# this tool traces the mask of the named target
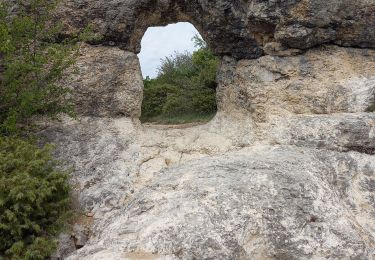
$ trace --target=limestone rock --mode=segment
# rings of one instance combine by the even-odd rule
[[[302,147],[312,147],[343,151],[357,151],[363,153],[375,155],[375,113],[356,113],[352,114],[320,115],[296,115],[288,117],[272,117],[269,123],[264,125],[264,133],[271,143],[282,144],[290,144]]]
[[[59,242],[58,247],[56,251],[51,257],[52,260],[55,260],[64,259],[69,255],[73,253],[76,249],[73,238],[68,234],[60,234],[58,238]]]
[[[86,243],[87,242],[89,233],[85,226],[79,224],[75,224],[73,227],[73,232],[72,236],[74,240],[74,242],[76,249],[79,249],[83,247]]]
[[[55,155],[67,164],[66,166],[74,169],[71,178],[71,183],[81,207],[85,212],[91,212],[95,213],[95,218],[98,218],[122,204],[124,199],[131,193],[132,187],[131,178],[138,173],[137,162],[137,154],[139,150],[134,143],[137,140],[134,138],[135,130],[131,120],[127,118],[119,118],[117,121],[109,118],[97,118],[85,117],[78,120],[66,119],[62,118],[62,123],[56,123],[40,133],[41,137],[45,140],[55,143],[60,148],[56,150]]]
[[[267,116],[273,114],[279,115],[302,114],[325,114],[345,112],[350,113],[366,111],[375,104],[375,51],[364,49],[354,49],[331,46],[323,46],[308,51],[304,54],[290,57],[264,56],[258,59],[235,61],[228,57],[223,59],[218,76],[218,86],[217,93],[219,110],[228,112],[240,110],[244,110],[251,115],[256,121],[265,121]]]
[[[70,255],[69,259],[372,259],[375,255],[375,112],[375,59],[375,6],[372,0],[292,0],[288,1],[238,0],[110,0],[63,0],[55,17],[65,24],[66,34],[75,33],[90,24],[102,41],[85,45],[78,61],[78,74],[65,84],[72,87],[78,111],[78,120],[62,118],[61,122],[48,125],[40,134],[44,140],[57,144],[56,157],[75,168],[70,179],[81,208],[93,222],[87,237],[80,237],[83,247]],[[218,113],[209,123],[186,128],[143,126],[139,121],[143,87],[138,58],[141,38],[148,27],[187,20],[195,25],[214,52],[221,57],[217,88]]]
[[[76,113],[88,116],[116,116],[139,117],[141,113],[141,108],[143,85],[138,58],[135,54],[121,50],[115,47],[95,46],[83,45],[77,61],[77,73],[73,73],[69,81],[62,83],[73,89],[73,99],[76,105]]]
[[[84,210],[93,213],[94,220],[89,239],[85,246],[71,255],[70,259],[190,259],[194,257],[202,259],[268,259],[351,258],[370,259],[374,253],[375,227],[374,185],[375,181],[375,155],[366,154],[365,148],[372,152],[374,142],[375,118],[373,113],[362,113],[327,115],[294,115],[286,118],[275,116],[265,125],[254,125],[249,118],[219,113],[210,123],[184,129],[164,129],[140,126],[138,122],[122,118],[83,118],[79,121],[65,120],[48,128],[43,132],[44,136],[58,144],[57,156],[75,165],[72,181]],[[353,147],[363,147],[361,153],[353,152]],[[221,140],[229,140],[229,146]]]
[[[97,234],[86,246],[69,259],[88,259],[97,258],[105,252],[111,252],[111,259],[116,259],[129,253],[138,254],[143,253],[154,254],[156,259],[167,259],[172,256],[176,259],[190,259],[194,257],[201,259],[309,259],[313,258],[336,259],[344,258],[371,259],[374,253],[374,218],[375,210],[373,206],[375,175],[375,161],[373,156],[356,153],[341,153],[302,148],[260,146],[232,153],[193,161],[160,172],[148,186],[138,191],[131,200],[118,210],[95,225],[94,230]]]
[[[375,47],[375,16],[375,6],[373,1],[365,0],[352,1],[348,0],[296,0],[286,1],[238,0],[234,1],[224,0],[157,0],[122,0],[116,1],[94,0],[63,0],[57,17],[65,24],[67,33],[80,30],[90,24],[98,34],[103,36],[102,43],[119,46],[123,49],[134,52],[139,52],[141,38],[148,27],[164,25],[177,22],[188,21],[195,25],[217,55],[229,55],[238,59],[260,57],[263,52],[262,48],[269,42],[276,42],[283,45],[287,48],[302,49],[307,49],[323,43],[333,43],[344,46],[365,47]]]
[[[237,61],[229,56],[223,57],[217,78],[218,85],[217,92],[217,99],[219,110],[228,113],[239,111],[243,113],[251,113],[252,118],[257,121],[266,121],[268,115],[275,114],[279,115],[298,114],[320,114],[364,112],[375,106],[375,51],[370,49],[364,49],[344,48],[330,45],[326,45],[318,48],[314,48],[303,54],[294,52],[293,56],[279,56],[267,55],[258,59]],[[125,116],[135,118],[139,118],[141,111],[143,84],[137,55],[112,47],[84,45],[81,55],[78,60],[78,72],[66,84],[73,88],[73,98],[76,104],[78,114],[85,116]]]
[[[56,157],[75,168],[70,179],[80,207],[93,221],[87,237],[79,237],[82,248],[70,254],[69,259],[339,259],[373,259],[375,244],[375,113],[368,111],[375,103],[375,51],[368,49],[345,48],[329,45],[284,57],[268,55],[252,60],[237,60],[232,57],[224,57],[219,71],[217,97],[220,112],[207,124],[188,127],[149,126],[140,124],[138,119],[141,103],[142,84],[137,60],[135,56],[116,47],[86,46],[79,62],[80,73],[71,81],[81,108],[78,120],[62,118],[61,122],[47,125],[40,134],[44,140],[57,144]],[[122,96],[127,102],[112,102]],[[100,106],[91,106],[95,100],[100,100]]]

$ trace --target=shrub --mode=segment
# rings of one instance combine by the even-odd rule
[[[192,112],[191,106],[188,104],[192,101],[190,100],[189,100],[188,96],[179,94],[170,94],[167,99],[165,103],[163,104],[162,115],[166,117],[177,117],[181,115],[185,115],[193,113]]]
[[[13,135],[29,129],[32,124],[33,117],[37,115],[47,115],[53,117],[60,113],[67,113],[72,115],[73,111],[72,103],[68,96],[69,88],[60,86],[58,82],[64,77],[65,73],[74,63],[78,45],[76,44],[78,37],[68,40],[59,39],[62,29],[59,23],[52,21],[52,14],[58,0],[39,0],[19,1],[13,1],[13,6],[7,6],[4,2],[0,3],[0,122],[0,135]]]
[[[176,94],[180,91],[176,86],[169,84],[164,83],[147,85],[145,82],[144,95],[144,100],[142,104],[142,112],[143,110],[142,116],[145,118],[151,118],[156,116],[162,114],[164,104],[167,102],[171,95]]]
[[[67,40],[61,39],[62,29],[60,24],[52,19],[53,12],[59,0],[16,0],[14,1],[0,1],[0,259],[45,259],[51,254],[56,246],[54,237],[63,226],[63,221],[69,213],[69,187],[67,181],[67,173],[57,170],[57,163],[51,157],[51,147],[39,148],[33,144],[20,138],[30,135],[34,117],[40,115],[49,116],[54,118],[60,113],[66,113],[73,116],[73,108],[68,88],[57,84],[65,77],[67,72],[75,62],[76,54],[78,54],[79,40],[90,39],[89,30],[78,36]]]
[[[56,170],[57,162],[53,160],[50,154],[51,147],[47,146],[41,149],[30,143],[17,138],[4,137],[0,137],[0,254],[11,259],[43,259],[47,257],[52,253],[56,246],[54,237],[63,226],[63,221],[69,213],[70,200],[69,197],[69,186],[67,182],[68,174],[64,172]]]

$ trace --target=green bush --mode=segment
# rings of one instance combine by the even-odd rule
[[[62,112],[73,116],[73,107],[69,95],[69,89],[59,84],[71,69],[79,49],[79,40],[88,39],[90,35],[89,30],[78,36],[67,40],[61,38],[62,28],[59,22],[53,22],[52,15],[59,0],[18,0],[14,1],[0,1],[0,259],[43,259],[48,258],[56,246],[55,237],[63,225],[63,221],[69,212],[69,187],[67,181],[67,173],[56,170],[58,166],[51,156],[51,147],[40,148],[26,140],[26,136],[32,135],[34,117],[41,115],[54,118]],[[8,6],[5,2],[13,5]]]
[[[70,199],[69,198],[69,186],[67,180],[68,176],[67,173],[56,170],[57,165],[50,155],[50,146],[40,149],[26,141],[16,138],[0,137],[0,257],[4,256],[11,259],[44,259],[50,255],[56,247],[56,243],[54,237],[63,226],[63,221],[69,212]]]
[[[191,54],[189,53],[177,53],[170,57],[163,59],[156,79],[150,79],[147,77],[144,81],[144,97],[142,105],[142,114],[141,121],[146,122],[151,122],[155,121],[163,123],[171,122],[176,123],[180,117],[182,122],[186,122],[186,118],[193,121],[210,118],[217,111],[216,98],[216,84],[215,80],[219,60],[214,55],[203,40],[199,36],[195,36],[193,39],[199,49]],[[172,116],[174,120],[170,120]]]
[[[151,118],[160,115],[163,111],[163,105],[167,102],[171,95],[179,93],[179,89],[175,86],[170,84],[165,84],[165,83],[153,85],[148,85],[145,82],[144,95],[144,100],[142,104],[143,114],[144,117]]]
[[[29,129],[32,125],[33,117],[37,115],[47,115],[53,117],[60,113],[74,114],[72,104],[68,94],[69,89],[58,84],[63,78],[66,72],[74,63],[78,48],[77,41],[79,37],[74,37],[74,39],[64,40],[59,39],[62,29],[60,23],[52,21],[52,13],[58,2],[57,0],[31,0],[27,1],[14,1],[12,7],[0,2],[0,69],[1,73],[0,78],[0,135],[13,135]]]

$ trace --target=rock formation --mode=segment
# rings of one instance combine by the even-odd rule
[[[57,145],[56,156],[75,168],[70,179],[86,222],[84,232],[89,240],[83,245],[82,234],[74,235],[81,241],[68,251],[66,246],[56,255],[69,259],[373,259],[375,255],[375,112],[375,49],[375,3],[370,0],[291,0],[287,1],[169,0],[63,0],[56,17],[63,20],[67,34],[77,32],[89,24],[100,37],[100,41],[85,44],[78,62],[79,73],[65,82],[74,88],[79,119],[62,118],[62,123],[53,123],[39,134]],[[194,24],[221,60],[217,81],[218,113],[210,123],[187,128],[141,125],[139,120],[143,86],[137,56],[141,38],[147,27],[188,20]]]
[[[60,10],[60,16],[66,24],[67,33],[76,31],[87,25],[91,25],[103,37],[102,42],[111,45],[115,45],[125,50],[139,53],[141,37],[148,27],[183,21],[188,21],[195,25],[213,50],[219,55],[229,55],[238,59],[247,58],[256,58],[262,55],[264,47],[269,46],[265,49],[278,51],[287,48],[307,49],[323,43],[333,43],[344,46],[367,47],[375,47],[375,33],[373,29],[375,25],[375,4],[370,0],[360,0],[356,1],[346,0],[289,0],[285,1],[241,0],[125,0],[112,1],[96,0],[64,0]]]

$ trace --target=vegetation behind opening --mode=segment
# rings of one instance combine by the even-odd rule
[[[164,124],[177,124],[210,120],[217,111],[216,100],[216,84],[215,79],[219,60],[212,52],[204,41],[197,35],[192,39],[199,50],[192,53],[178,53],[162,60],[162,64],[159,68],[158,76],[154,79],[146,78],[144,81],[144,97],[142,105],[142,122],[152,122]]]

